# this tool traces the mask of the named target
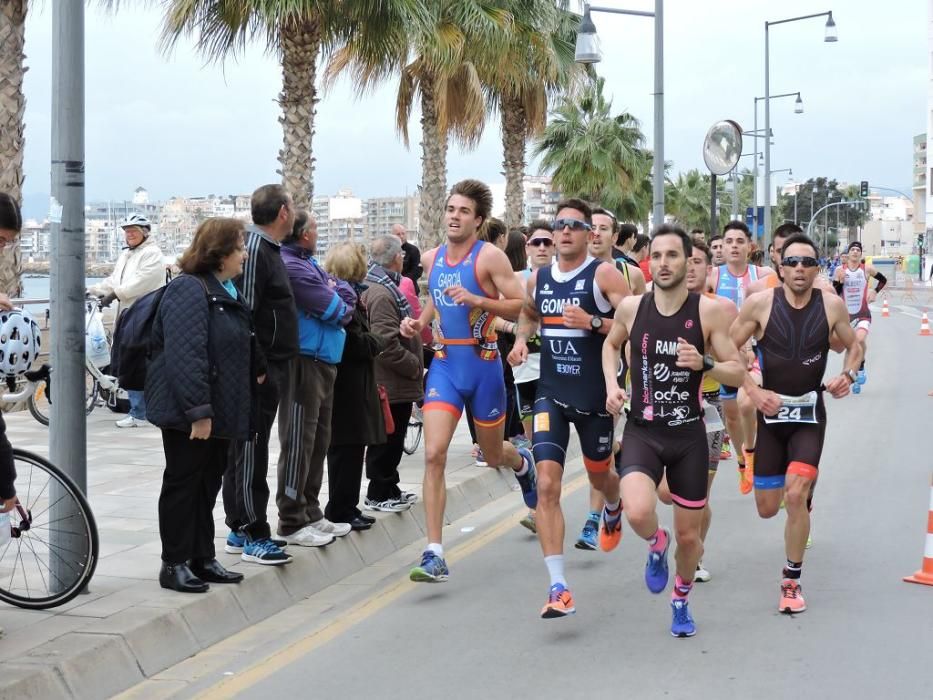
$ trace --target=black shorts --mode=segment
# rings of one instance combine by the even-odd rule
[[[679,506],[689,509],[702,509],[707,502],[708,466],[707,438],[704,424],[701,420],[685,426],[672,427],[647,425],[642,421],[630,418],[626,423],[622,439],[622,454],[619,468],[621,477],[634,472],[643,473],[651,477],[658,486],[666,473],[672,500]]]
[[[518,411],[521,419],[524,419],[532,415],[538,386],[538,379],[515,384]]]
[[[756,446],[755,450],[754,487],[762,490],[783,488],[786,474],[797,474],[815,481],[824,443],[826,424],[825,410],[821,398],[817,410],[818,423],[765,423],[762,414],[758,414]]]
[[[611,415],[605,412],[589,411],[580,411],[570,406],[560,404],[554,400],[547,397],[540,397],[535,401],[533,424],[533,455],[536,462],[546,460],[556,462],[564,466],[569,438],[569,428],[572,423],[575,427],[580,441],[584,464],[588,472],[599,473],[608,471],[612,460],[612,446],[613,420]]]

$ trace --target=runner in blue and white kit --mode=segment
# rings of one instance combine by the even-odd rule
[[[770,268],[748,264],[750,233],[748,228],[742,221],[729,221],[723,230],[723,247],[726,263],[711,269],[709,281],[710,291],[729,299],[740,309],[747,295],[747,286],[760,279],[775,273]],[[756,427],[754,406],[743,390],[733,386],[723,385],[720,392],[727,430],[736,449],[736,459],[738,463],[740,493],[748,495],[752,489]],[[746,355],[749,367],[753,365],[754,355],[749,346]]]
[[[540,325],[541,346],[540,353],[541,373],[534,408],[533,449],[539,476],[538,488],[537,531],[550,578],[549,598],[540,615],[544,618],[564,617],[576,611],[565,577],[563,557],[564,521],[560,505],[561,483],[571,423],[579,436],[583,460],[591,483],[605,498],[600,544],[604,551],[615,549],[621,538],[621,508],[617,474],[611,469],[613,420],[605,409],[605,396],[600,370],[602,344],[613,308],[631,293],[627,283],[613,263],[597,260],[587,254],[587,242],[593,221],[589,204],[574,198],[559,203],[554,227],[559,259],[550,266],[535,271],[528,280],[528,298],[520,316],[516,342],[508,360],[514,365],[525,361],[528,353],[527,342]]]

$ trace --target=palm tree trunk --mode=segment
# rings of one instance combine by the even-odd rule
[[[504,160],[503,164],[506,181],[505,200],[506,200],[505,223],[509,229],[522,225],[524,217],[524,188],[523,183],[525,171],[525,136],[527,132],[527,116],[521,100],[511,97],[504,97],[500,102],[500,113]]]
[[[0,95],[0,191],[8,193],[15,199],[21,202],[24,177],[23,169],[25,96],[23,90],[23,83],[25,71],[25,22],[27,11],[27,0],[1,0],[0,5]],[[0,256],[0,292],[18,297],[20,290],[21,256],[19,246],[15,245],[10,253]]]
[[[420,244],[423,250],[429,248],[440,242],[443,236],[443,216],[446,199],[446,158],[448,145],[446,133],[442,133],[438,123],[435,95],[436,84],[433,76],[425,75],[420,82],[422,116],[421,120],[422,130],[422,180],[419,211],[420,225]]]
[[[292,196],[297,208],[310,209],[313,196],[313,172],[314,162],[312,147],[317,98],[316,83],[317,60],[321,43],[321,28],[317,19],[309,19],[297,23],[287,22],[281,26],[281,38],[283,86],[278,101],[282,111],[279,121],[283,129],[283,146],[279,154],[283,184]]]

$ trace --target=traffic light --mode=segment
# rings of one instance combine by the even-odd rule
[[[917,236],[918,247],[923,247],[924,239],[924,235],[925,234],[921,233]]]
[[[868,181],[861,181],[860,186],[860,196],[864,198],[869,196],[869,185]]]

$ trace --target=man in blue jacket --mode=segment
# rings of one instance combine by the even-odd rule
[[[320,267],[313,256],[317,239],[317,221],[301,210],[296,216],[291,235],[283,243],[281,254],[298,310],[299,352],[291,361],[290,385],[282,390],[279,408],[279,434],[281,449],[278,466],[277,504],[279,513],[278,534],[289,544],[304,546],[321,546],[349,533],[352,526],[346,523],[335,523],[325,519],[319,500],[324,470],[324,462],[330,440],[334,385],[345,338],[344,326],[349,323],[357,302],[356,292],[346,283],[335,279]]]

